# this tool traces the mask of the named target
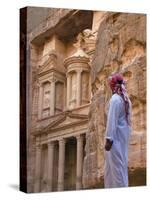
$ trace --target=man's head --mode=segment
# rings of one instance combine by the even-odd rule
[[[115,91],[120,88],[122,84],[125,85],[125,82],[122,75],[119,73],[115,73],[111,74],[108,78],[108,83],[113,93],[118,91]]]
[[[125,107],[126,117],[128,123],[128,117],[129,105],[129,101],[127,93],[126,94],[125,82],[122,75],[119,73],[113,73],[113,75],[112,73],[110,77],[109,75],[108,82],[113,94],[116,93],[118,94],[123,98]]]

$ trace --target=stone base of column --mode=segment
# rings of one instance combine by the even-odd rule
[[[64,183],[58,183],[58,191],[64,191]]]
[[[79,179],[77,176],[76,185],[76,190],[78,190],[82,189],[82,181],[81,176]]]

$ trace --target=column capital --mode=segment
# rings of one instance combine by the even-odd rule
[[[39,81],[38,80],[37,85],[39,88],[42,87],[42,83],[43,82]]]
[[[42,146],[39,142],[37,145],[36,143],[36,149],[37,149],[41,150]]]
[[[66,139],[65,138],[62,138],[58,139],[58,140],[60,144],[65,144],[66,143]]]
[[[82,73],[83,69],[79,68],[81,69],[76,69],[75,71],[80,74]]]
[[[55,77],[52,77],[49,79],[50,83],[54,83],[58,81],[57,80]]]
[[[48,141],[48,144],[47,142],[48,148],[50,146],[54,146],[54,141]]]
[[[77,140],[84,138],[83,137],[83,135],[81,134],[76,136],[75,136]]]
[[[78,135],[77,134],[76,138],[79,143],[81,141],[82,143],[83,139],[84,139],[82,134]]]
[[[66,75],[67,78],[71,77],[70,76],[70,72],[67,72]]]

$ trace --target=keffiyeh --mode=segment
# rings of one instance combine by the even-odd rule
[[[113,94],[117,93],[117,94],[121,96],[123,100],[125,105],[125,109],[127,122],[128,122],[129,106],[129,100],[126,90],[125,86],[125,82],[122,75],[118,73],[116,73],[112,74],[110,77],[109,75],[108,82]]]

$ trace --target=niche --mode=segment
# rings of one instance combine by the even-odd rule
[[[59,113],[63,111],[64,103],[64,83],[63,83],[59,81],[57,81],[55,85],[56,92],[55,95],[55,114]]]
[[[45,118],[49,116],[50,114],[50,82],[45,82],[43,85],[43,92],[42,107],[42,118]]]

